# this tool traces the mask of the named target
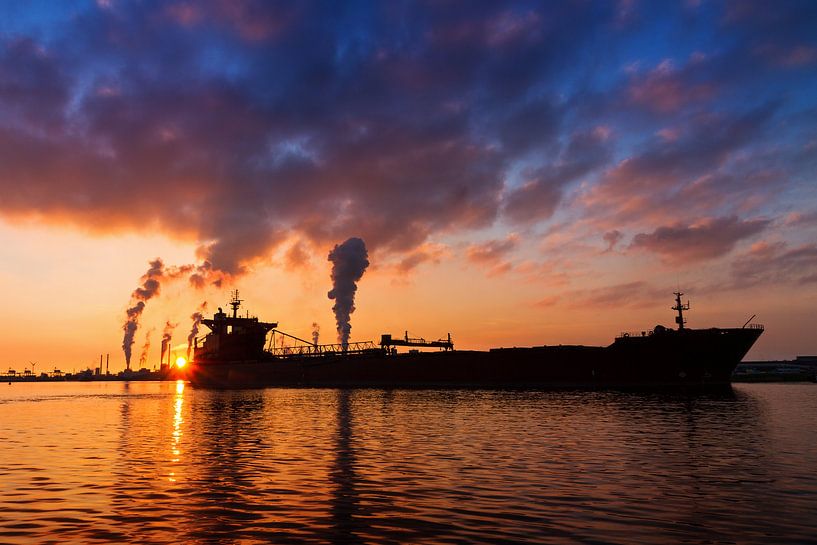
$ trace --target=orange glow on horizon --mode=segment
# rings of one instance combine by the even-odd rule
[[[187,364],[187,360],[183,357],[182,358],[181,356],[177,358],[175,363],[176,367],[181,369],[182,368]]]
[[[565,281],[541,267],[520,265],[496,274],[471,261],[451,242],[451,253],[437,261],[427,261],[407,272],[390,267],[389,255],[372,254],[373,266],[359,283],[352,320],[352,341],[377,340],[382,333],[401,334],[405,331],[430,339],[452,334],[456,349],[486,349],[495,347],[570,344],[607,345],[620,331],[648,329],[658,324],[672,325],[672,292],[679,283],[692,301],[689,328],[741,326],[753,313],[768,328],[746,359],[788,359],[815,351],[810,329],[817,293],[788,285],[764,285],[738,290],[702,290],[711,275],[717,276],[717,265],[700,265],[672,273],[673,281],[651,280],[669,277],[663,262],[611,252],[586,257],[596,267],[597,275],[575,274]],[[196,262],[195,248],[159,237],[115,236],[99,238],[43,227],[13,227],[0,220],[0,235],[5,243],[0,278],[9,289],[4,295],[4,306],[11,310],[0,321],[4,331],[2,367],[22,373],[29,360],[38,362],[36,370],[75,373],[98,366],[100,354],[110,354],[110,373],[116,373],[126,368],[122,349],[122,325],[130,296],[151,257],[160,256],[170,265]],[[327,290],[331,286],[327,248],[311,248],[308,261],[295,270],[273,263],[258,264],[229,286],[194,289],[184,280],[163,282],[161,294],[148,303],[135,337],[132,366],[138,366],[147,335],[152,331],[154,343],[144,356],[148,366],[160,359],[157,336],[168,321],[178,324],[175,339],[184,338],[191,329],[191,313],[206,301],[205,318],[229,302],[229,289],[240,288],[243,302],[240,312],[280,323],[281,329],[302,338],[310,338],[313,323],[320,324],[320,342],[334,342],[336,326]],[[172,346],[171,353],[186,354],[187,339]],[[124,247],[129,250],[113,261],[109,256]]]

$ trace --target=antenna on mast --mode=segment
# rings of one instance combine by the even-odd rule
[[[688,300],[686,304],[682,304],[681,300],[682,292],[678,291],[673,293],[676,297],[676,305],[672,307],[672,310],[676,310],[678,312],[678,316],[675,319],[676,324],[678,324],[678,329],[683,331],[686,321],[683,316],[683,311],[691,309]]]
[[[237,312],[240,305],[242,301],[239,297],[239,292],[236,288],[232,293],[232,298],[230,304],[233,310],[233,318],[237,318]]]

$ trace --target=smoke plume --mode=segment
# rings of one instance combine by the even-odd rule
[[[195,288],[203,288],[208,284],[219,287],[230,278],[226,273],[214,269],[208,260],[199,265],[188,265],[165,267],[161,258],[157,258],[149,263],[149,269],[141,278],[141,285],[132,292],[129,306],[126,311],[126,321],[123,327],[124,335],[122,347],[125,355],[126,366],[129,370],[135,335],[139,326],[139,321],[148,300],[160,294],[162,280],[175,280],[189,274],[189,282]]]
[[[312,326],[312,335],[313,345],[317,345],[319,341],[320,327],[318,323],[313,321]]]
[[[155,328],[151,328],[146,335],[145,340],[139,360],[140,368],[145,368],[147,365],[147,360],[148,354],[151,344],[150,338]]]
[[[192,323],[191,331],[188,336],[187,357],[188,362],[191,356],[191,352],[194,340],[198,334],[201,321],[203,318],[203,313],[206,309],[207,304],[205,300],[199,307],[198,310],[191,315]]]
[[[173,331],[177,325],[169,321],[167,321],[163,332],[161,348],[161,361],[164,362],[165,360],[165,354],[169,353],[171,340]]]
[[[335,246],[328,256],[328,260],[333,264],[331,274],[333,289],[328,292],[328,298],[336,300],[333,309],[337,324],[338,340],[345,352],[347,348],[351,329],[350,318],[355,309],[354,299],[357,288],[356,284],[361,278],[369,264],[368,255],[364,241],[359,238],[350,238],[341,244]]]
[[[164,275],[164,265],[161,259],[158,258],[150,263],[150,267],[141,279],[142,284],[132,292],[129,308],[126,311],[126,321],[123,327],[124,335],[122,347],[124,352],[126,363],[126,368],[130,370],[130,364],[135,333],[136,333],[141,315],[144,310],[146,301],[159,294],[161,285],[160,282]]]

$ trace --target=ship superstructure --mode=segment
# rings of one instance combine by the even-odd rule
[[[265,346],[268,333],[277,327],[277,323],[263,322],[259,321],[257,317],[241,317],[237,314],[242,301],[239,297],[238,290],[234,290],[230,304],[232,311],[232,316],[228,316],[220,306],[212,319],[202,319],[201,323],[210,329],[211,333],[205,336],[203,343],[199,347],[197,340],[194,352],[194,361],[264,358],[265,354]]]

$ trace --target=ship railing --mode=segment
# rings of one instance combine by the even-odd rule
[[[765,328],[763,324],[753,323],[752,323],[745,326],[746,329],[764,330]]]
[[[380,349],[371,341],[362,341],[358,342],[349,342],[345,348],[340,343],[330,344],[305,344],[289,346],[279,346],[270,348],[269,352],[276,356],[293,356],[314,357],[337,354],[360,353],[375,349]]]
[[[636,337],[645,337],[653,335],[653,330],[645,330],[643,331],[628,331],[620,333],[619,338]]]

